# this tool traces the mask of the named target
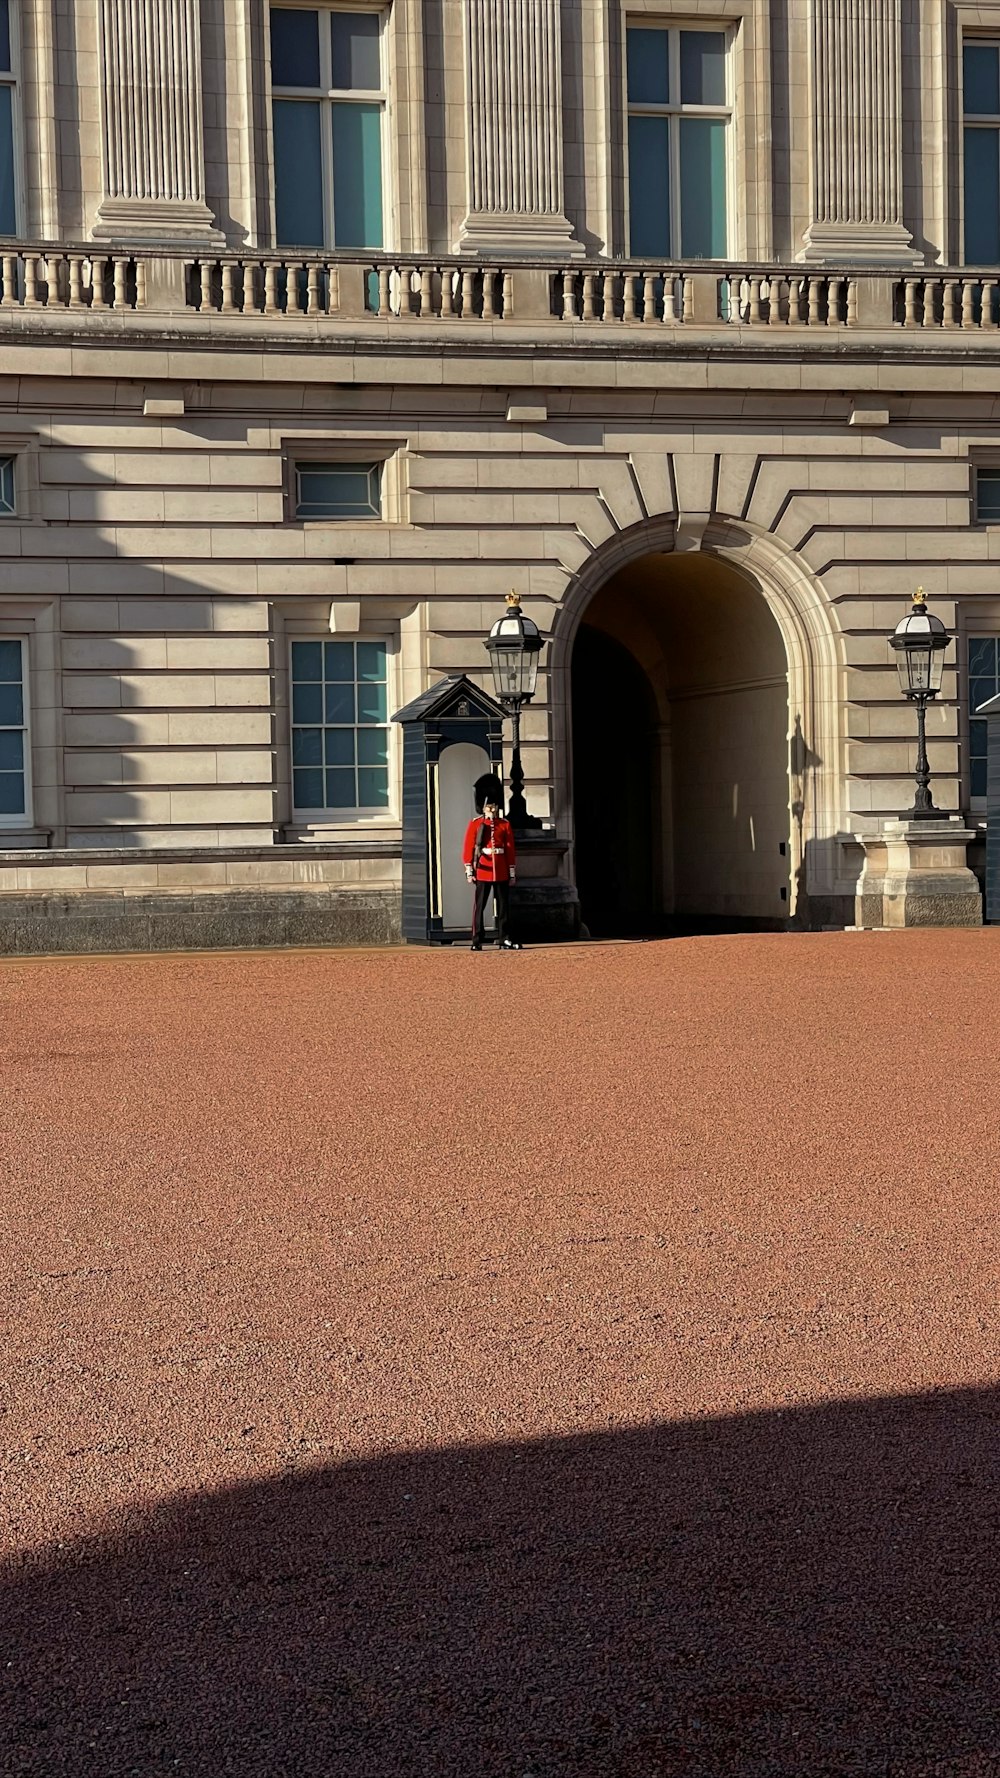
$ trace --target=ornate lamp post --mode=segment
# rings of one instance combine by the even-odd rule
[[[508,595],[506,613],[493,625],[485,645],[489,652],[497,700],[513,720],[513,745],[510,778],[509,818],[513,826],[522,828],[540,825],[538,819],[528,815],[523,792],[524,777],[520,758],[520,717],[522,706],[530,702],[536,687],[540,653],[543,645],[541,634],[533,621],[523,615],[518,595],[513,591]]]
[[[911,820],[941,820],[941,814],[934,806],[929,785],[930,773],[926,747],[926,707],[941,689],[945,653],[952,639],[943,622],[928,611],[926,597],[922,588],[918,588],[909,614],[897,626],[889,642],[897,655],[897,666],[902,692],[908,700],[917,703],[918,749],[916,767],[916,788],[914,804],[906,817]]]

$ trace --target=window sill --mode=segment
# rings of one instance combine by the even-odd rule
[[[38,828],[29,823],[17,826],[5,823],[0,818],[0,851],[30,850],[35,851],[48,850],[51,846],[52,830]]]

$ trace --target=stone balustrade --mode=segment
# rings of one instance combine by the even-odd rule
[[[102,253],[92,243],[78,247],[26,246],[0,254],[0,323],[14,312],[105,310],[110,323],[126,314],[186,317],[193,323],[227,326],[252,318],[280,326],[297,322],[482,324],[574,330],[574,338],[611,326],[650,330],[763,328],[797,336],[811,329],[920,330],[938,335],[996,332],[1000,323],[1000,272],[939,269],[922,273],[789,267],[678,265],[625,261],[556,265],[520,260],[491,265],[470,257],[408,257],[383,254],[172,253],[154,249]]]

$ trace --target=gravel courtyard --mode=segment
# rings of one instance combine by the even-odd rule
[[[737,937],[470,956],[467,952],[307,953],[1,963],[0,1772],[44,1778],[649,1778],[989,1778],[1000,1773],[1000,1223],[1000,928],[980,932]]]

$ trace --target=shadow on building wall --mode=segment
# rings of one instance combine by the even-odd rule
[[[416,1453],[324,1468],[171,1501],[108,1538],[59,1548],[9,1574],[4,1591],[2,1770],[42,1778],[120,1774],[351,1774],[353,1778],[440,1777],[709,1778],[819,1777],[986,1778],[1000,1770],[1000,1688],[996,1668],[1000,1389],[988,1388],[850,1402],[546,1441]]]

